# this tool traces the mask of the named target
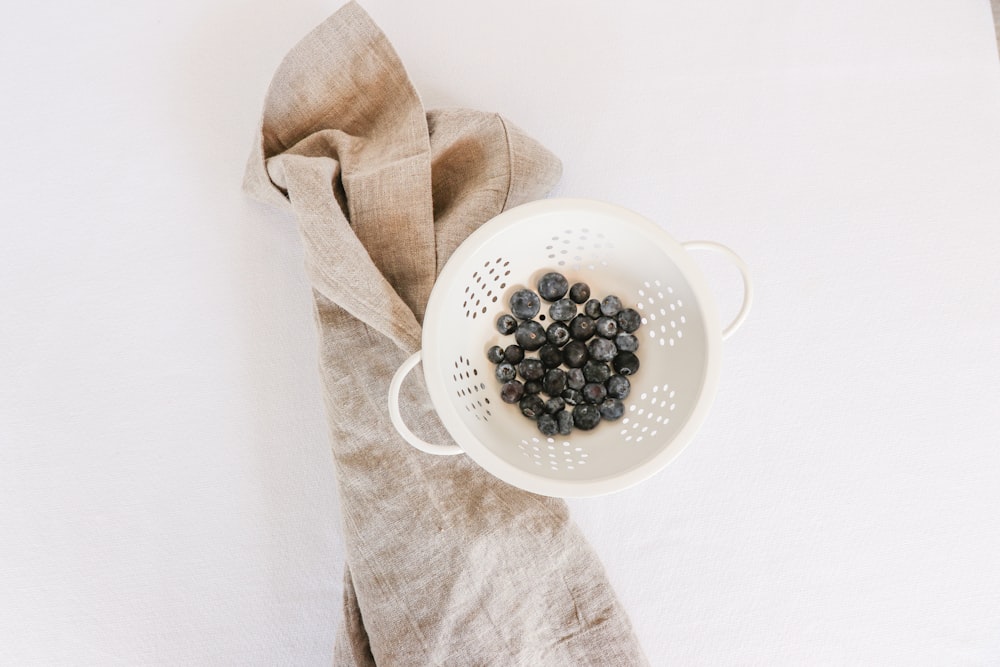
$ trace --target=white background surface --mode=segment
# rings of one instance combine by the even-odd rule
[[[703,431],[681,458],[651,482],[614,496],[570,503],[575,517],[598,550],[654,665],[1000,665],[1000,190],[1000,72],[987,0],[948,0],[570,3],[367,0],[364,5],[394,42],[427,106],[457,105],[500,111],[560,155],[566,170],[557,194],[607,199],[655,219],[676,238],[719,240],[740,252],[756,272],[757,302],[744,327],[726,343],[720,393]],[[297,235],[290,221],[246,203],[238,188],[268,81],[285,51],[340,4],[319,1],[18,3],[0,22],[0,217],[0,665],[327,665],[339,612],[342,557],[337,506],[315,360],[315,335]],[[705,258],[724,311],[735,311],[739,283],[734,273]]]

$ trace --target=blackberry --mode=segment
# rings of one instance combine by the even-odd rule
[[[582,430],[590,430],[596,427],[599,423],[601,418],[599,410],[595,405],[587,404],[579,404],[573,410],[573,414],[574,426]]]
[[[592,337],[595,331],[595,320],[584,314],[580,314],[573,318],[569,325],[570,334],[573,339],[585,341]]]
[[[496,328],[502,335],[510,335],[517,329],[517,321],[510,313],[504,313],[499,316],[496,321]]]
[[[587,346],[582,341],[574,340],[565,345],[562,349],[563,359],[565,365],[571,368],[580,368],[585,364],[589,357]]]
[[[505,383],[515,379],[516,377],[516,370],[514,366],[507,362],[502,362],[497,367],[495,371],[495,375],[498,381]]]
[[[539,279],[537,287],[539,295],[546,300],[551,302],[559,300],[567,293],[569,286],[567,279],[561,274],[557,272],[548,272]]]
[[[623,376],[634,375],[637,371],[639,367],[639,361],[635,354],[631,352],[620,352],[613,360],[614,369]]]
[[[594,319],[600,318],[602,314],[601,309],[601,301],[594,299],[589,299],[584,306],[584,313]]]
[[[545,330],[541,324],[533,320],[527,320],[519,324],[514,334],[515,340],[524,350],[531,351],[539,349],[546,341]]]
[[[588,347],[588,352],[591,359],[603,362],[608,362],[615,358],[618,351],[614,343],[606,338],[596,337],[589,342]]]
[[[606,382],[606,387],[608,391],[608,397],[616,399],[624,399],[630,394],[630,383],[628,379],[621,375],[612,375]]]
[[[553,397],[559,395],[567,388],[566,377],[566,373],[562,370],[557,368],[553,368],[547,371],[542,381],[542,391]]]
[[[546,368],[554,368],[560,366],[563,360],[563,354],[559,347],[550,343],[547,343],[538,350],[538,358]]]
[[[572,368],[567,371],[567,387],[574,389],[582,389],[586,383],[586,379],[583,372],[580,368]]]
[[[604,298],[601,302],[600,309],[602,314],[609,317],[617,315],[622,310],[622,303],[618,296],[610,295]]]
[[[517,371],[523,379],[528,381],[535,380],[539,380],[545,375],[545,368],[541,361],[535,358],[526,358],[517,366]]]
[[[549,315],[554,320],[563,322],[567,322],[573,319],[577,314],[577,306],[572,300],[564,298],[558,300],[551,305],[549,309]]]
[[[571,338],[569,329],[565,323],[556,321],[551,324],[546,331],[546,338],[548,342],[558,346],[561,346],[567,343]]]
[[[582,391],[583,396],[586,403],[598,405],[602,403],[607,397],[607,388],[602,384],[594,382],[585,385]]]
[[[569,298],[574,302],[578,304],[584,304],[590,297],[590,287],[585,283],[579,282],[572,285],[569,290]]]
[[[499,346],[491,346],[487,351],[487,357],[489,361],[495,364],[501,363],[505,358],[504,353],[504,349]]]
[[[635,310],[631,308],[627,308],[620,311],[616,316],[617,322],[620,328],[627,333],[635,332],[641,325],[641,315]]]
[[[521,400],[525,393],[524,386],[520,381],[513,380],[503,384],[500,391],[501,400],[506,403],[510,404],[517,403]]]
[[[504,352],[504,359],[512,364],[519,364],[524,358],[524,349],[517,345],[508,345]]]
[[[624,413],[624,406],[622,401],[614,398],[608,398],[601,403],[599,407],[599,412],[602,418],[608,421],[615,421],[621,418]]]
[[[519,403],[519,406],[523,415],[532,419],[537,419],[540,415],[544,414],[544,402],[536,393],[524,396]]]
[[[514,316],[522,320],[529,320],[537,315],[540,309],[541,302],[538,295],[527,289],[522,289],[513,293],[509,303],[511,311]]]
[[[615,338],[615,344],[619,351],[624,351],[635,352],[639,346],[639,341],[637,337],[630,333],[619,333]]]

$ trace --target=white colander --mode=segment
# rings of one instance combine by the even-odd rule
[[[465,453],[494,476],[530,492],[556,497],[583,497],[615,492],[646,479],[663,469],[686,446],[702,423],[714,397],[719,375],[721,342],[743,322],[751,303],[751,286],[746,264],[728,248],[711,242],[678,243],[655,224],[632,211],[603,202],[573,199],[550,199],[526,204],[502,213],[471,234],[451,256],[432,289],[423,323],[422,350],[402,363],[389,386],[389,409],[392,422],[403,438],[422,451],[441,455]],[[544,437],[516,406],[501,402],[493,364],[485,357],[488,347],[513,343],[494,328],[498,315],[509,311],[508,298],[517,288],[535,288],[540,275],[554,270],[563,273],[570,282],[587,282],[596,299],[613,293],[641,313],[643,323],[638,332],[640,369],[633,375],[624,417],[616,422],[604,421],[593,431],[574,430],[570,436]],[[742,272],[744,291],[741,310],[725,329],[720,326],[714,297],[687,249],[715,250],[726,254]],[[420,361],[432,404],[456,445],[425,443],[406,426],[399,411],[399,389],[407,373]]]

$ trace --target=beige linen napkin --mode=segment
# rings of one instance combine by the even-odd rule
[[[433,281],[452,251],[474,228],[507,208],[545,195],[560,176],[560,163],[548,151],[496,114],[459,110],[425,112],[393,48],[363,9],[351,2],[295,45],[281,64],[267,93],[260,130],[243,183],[248,194],[293,210],[304,245],[320,337],[320,358],[342,511],[346,553],[344,615],[335,650],[336,665],[641,665],[645,660],[599,561],[569,519],[565,502],[524,492],[493,478],[464,456],[437,457],[414,450],[394,432],[385,403],[389,382],[398,365],[420,346],[420,323]],[[404,385],[401,398],[408,423],[428,441],[452,442],[432,410],[418,371]]]

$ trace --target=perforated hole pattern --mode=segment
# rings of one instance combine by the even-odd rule
[[[498,302],[502,295],[502,291],[507,287],[507,279],[510,275],[509,260],[499,257],[494,260],[486,261],[481,268],[473,272],[465,288],[464,301],[462,305],[467,318],[475,319],[479,316],[486,313],[491,304]]]
[[[477,420],[488,421],[492,414],[490,407],[491,401],[487,394],[487,386],[484,380],[479,377],[478,369],[471,366],[470,361],[460,355],[454,363],[454,370],[452,377],[456,397],[466,410],[474,415]]]

